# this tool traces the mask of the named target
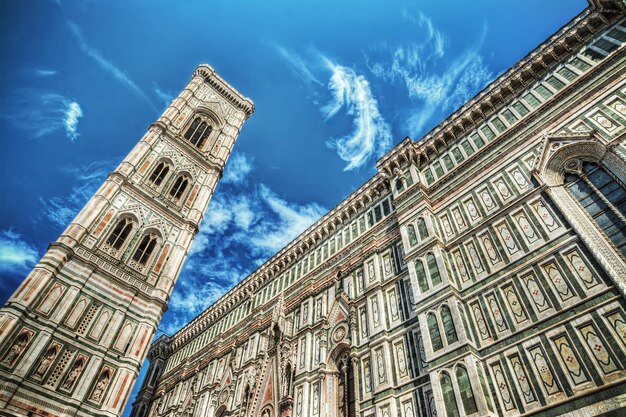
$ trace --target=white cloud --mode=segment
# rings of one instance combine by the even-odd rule
[[[327,210],[316,203],[312,203],[301,205],[288,202],[280,198],[270,189],[262,184],[260,188],[260,196],[267,205],[273,216],[276,220],[265,220],[258,225],[249,237],[251,243],[256,250],[263,251],[270,253],[276,252],[281,249],[294,239],[324,214]]]
[[[37,250],[29,243],[23,240],[21,235],[10,230],[0,231],[0,272],[4,272],[23,273],[31,269],[37,261],[39,257]]]
[[[80,48],[85,54],[91,58],[104,70],[114,77],[118,81],[124,85],[145,101],[152,109],[157,110],[153,103],[148,97],[127,74],[110,61],[104,57],[102,55],[98,50],[87,44],[78,25],[70,21],[67,21],[72,33],[77,40]]]
[[[483,25],[483,30],[474,44],[458,57],[444,60],[446,40],[444,35],[436,28],[431,19],[418,12],[416,19],[405,11],[404,16],[421,28],[423,39],[419,42],[414,42],[394,48],[391,52],[391,61],[370,63],[370,69],[375,76],[387,81],[400,81],[406,89],[410,97],[416,104],[407,121],[407,128],[412,136],[419,135],[426,124],[437,110],[444,111],[453,111],[468,100],[492,79],[493,75],[478,52],[484,41],[488,28]]]
[[[326,118],[333,118],[344,106],[347,115],[353,117],[354,130],[349,134],[339,138],[332,139],[327,143],[331,148],[335,149],[340,158],[348,163],[344,170],[351,170],[363,166],[370,158],[379,156],[389,149],[392,143],[390,128],[378,110],[378,103],[371,90],[369,83],[363,75],[359,75],[352,69],[335,63],[326,58],[321,57],[332,74],[328,86],[333,95],[333,100],[323,107],[322,111]]]
[[[313,83],[321,86],[324,84],[317,79],[310,68],[310,65],[305,62],[300,56],[290,51],[283,47],[278,45],[274,45],[275,49],[288,65],[292,72],[299,78],[307,83]]]
[[[19,89],[10,98],[6,99],[4,106],[13,110],[2,116],[21,128],[32,132],[35,138],[40,138],[61,129],[65,130],[67,138],[74,142],[79,136],[78,127],[79,119],[83,116],[83,112],[78,102],[56,93],[42,92],[30,89]]]
[[[231,155],[226,166],[223,177],[221,181],[223,183],[228,183],[241,184],[253,168],[252,161],[245,153],[236,153]]]
[[[65,113],[65,117],[63,121],[66,131],[67,135],[72,141],[76,140],[79,135],[77,129],[79,118],[83,117],[83,113],[81,107],[76,101],[71,101],[67,107]]]

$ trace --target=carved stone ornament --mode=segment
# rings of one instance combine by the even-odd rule
[[[333,332],[332,336],[333,342],[337,343],[343,340],[347,333],[345,326],[338,326]]]

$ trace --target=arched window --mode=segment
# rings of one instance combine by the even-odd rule
[[[423,240],[427,238],[428,236],[428,232],[424,217],[420,217],[417,222],[418,231],[420,239]]]
[[[415,261],[415,270],[420,291],[422,293],[428,290],[430,288],[429,287],[424,266],[422,261],[418,259],[418,260]]]
[[[176,200],[180,199],[188,185],[189,179],[183,175],[179,175],[176,179],[173,185],[170,190],[169,194]]]
[[[584,162],[583,171],[580,176],[572,174],[565,174],[565,183],[566,187],[574,197],[617,248],[622,255],[626,258],[626,223],[623,219],[626,215],[626,190],[601,167],[596,164]]]
[[[440,377],[440,383],[447,417],[459,417],[459,412],[455,396],[451,378],[448,374],[444,372]]]
[[[162,182],[168,173],[170,168],[169,165],[164,162],[160,162],[153,171],[149,179],[151,182],[157,186],[159,186]]]
[[[123,218],[125,219],[120,220],[108,238],[106,242],[109,246],[117,250],[120,249],[126,240],[133,226],[132,220],[128,218]]]
[[[441,317],[444,330],[447,342],[449,344],[453,343],[458,341],[458,337],[455,328],[453,320],[450,309],[447,305],[443,305],[441,309]]]
[[[459,389],[461,399],[464,410],[465,415],[469,415],[478,411],[476,403],[474,397],[470,380],[467,370],[464,367],[460,366],[456,368],[456,374],[457,382]]]
[[[434,314],[430,313],[427,317],[427,323],[431,340],[433,351],[439,350],[443,348],[443,344],[440,332],[437,321],[437,319]]]
[[[410,246],[418,245],[417,244],[418,242],[414,226],[410,224],[407,227],[407,232]]]
[[[397,192],[401,192],[404,189],[404,185],[402,180],[401,179],[397,179],[395,183]]]
[[[184,136],[189,142],[198,148],[201,149],[205,142],[208,137],[212,131],[212,126],[203,120],[198,116],[192,123],[186,132]]]
[[[435,256],[432,252],[427,255],[427,262],[429,274],[432,282],[433,286],[440,284],[442,282],[439,270],[437,264]]]
[[[157,241],[157,236],[152,233],[145,235],[142,239],[133,256],[133,260],[145,266],[156,245]]]
[[[150,381],[150,386],[155,386],[156,383],[159,376],[160,368],[158,365],[157,367],[155,367],[153,372],[152,377]]]

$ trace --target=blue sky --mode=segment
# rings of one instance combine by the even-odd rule
[[[161,331],[173,333],[374,174],[376,159],[408,135],[416,140],[587,6],[585,0],[437,1],[319,1],[315,2],[243,1],[85,1],[5,0],[0,3],[0,152],[3,196],[0,201],[0,303],[5,301],[60,232],[185,84],[198,64],[209,63],[240,92],[256,101],[256,113],[247,121],[215,194],[161,324]]]

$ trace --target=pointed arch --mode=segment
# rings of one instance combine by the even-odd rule
[[[407,233],[410,246],[416,246],[418,242],[416,232],[414,227],[412,224],[408,224],[410,225],[407,225]]]
[[[428,291],[429,286],[424,266],[423,261],[419,259],[416,259],[415,264],[415,269],[418,285],[421,293]]]
[[[447,372],[442,372],[439,379],[440,385],[445,406],[446,413],[447,417],[460,417],[459,411],[455,395],[451,377]]]
[[[459,365],[456,369],[456,374],[457,384],[459,388],[460,395],[465,415],[468,415],[477,412],[478,410],[474,396],[471,381],[468,374],[467,369],[463,366]]]
[[[172,163],[165,160],[161,160],[157,162],[157,163],[149,177],[149,181],[155,186],[160,186],[163,182],[163,181],[167,176],[173,165]]]
[[[443,348],[443,343],[440,332],[439,328],[438,321],[434,313],[429,313],[427,316],[427,324],[429,331],[430,338],[433,351],[437,351]]]
[[[425,220],[423,217],[419,217],[417,221],[417,227],[420,239],[422,240],[427,239],[429,235]]]
[[[450,309],[448,305],[444,304],[441,308],[440,313],[443,327],[446,338],[447,344],[451,344],[457,342],[458,338],[453,319]]]
[[[440,273],[434,253],[430,252],[427,255],[427,262],[428,270],[430,277],[432,285],[435,286],[441,283],[442,281]]]

